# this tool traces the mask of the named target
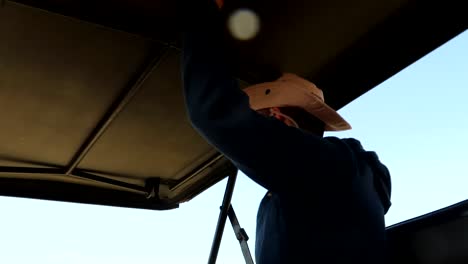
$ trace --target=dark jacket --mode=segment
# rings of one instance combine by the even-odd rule
[[[269,191],[261,202],[257,217],[256,244],[256,264],[292,263],[383,263],[385,250],[385,229],[384,216],[390,205],[390,176],[386,167],[380,163],[375,153],[365,151],[357,140],[332,137],[321,138],[295,128],[289,127],[277,120],[263,117],[250,109],[247,96],[240,89],[230,67],[228,55],[221,40],[223,22],[215,6],[209,1],[195,1],[198,5],[188,4],[185,20],[194,22],[185,25],[182,60],[183,84],[187,110],[193,126],[204,138],[229,159],[246,175]]]

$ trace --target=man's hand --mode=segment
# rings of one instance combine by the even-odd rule
[[[215,0],[216,3],[219,9],[223,9],[222,8],[224,4],[224,0]]]
[[[221,16],[220,6],[224,6],[224,0],[175,0],[176,4],[177,12],[177,19],[178,27],[180,32],[198,32],[202,30],[213,30],[213,26],[221,26],[220,19],[217,17]]]

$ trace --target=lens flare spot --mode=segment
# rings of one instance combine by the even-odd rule
[[[259,18],[257,14],[251,10],[247,9],[239,9],[231,14],[228,21],[228,26],[231,33],[234,37],[240,40],[249,40],[255,37],[258,33],[260,29],[260,22]]]

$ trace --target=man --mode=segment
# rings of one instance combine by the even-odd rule
[[[183,84],[187,110],[192,124],[205,139],[229,159],[250,178],[268,190],[260,205],[257,217],[256,244],[256,264],[296,263],[385,263],[385,230],[384,215],[390,207],[390,174],[374,152],[365,151],[357,140],[323,136],[324,130],[343,130],[351,128],[348,123],[324,103],[323,94],[315,85],[296,75],[287,73],[276,81],[252,86],[242,91],[233,77],[229,56],[222,41],[223,23],[221,14],[212,0],[187,0],[182,7],[184,11],[183,56]]]

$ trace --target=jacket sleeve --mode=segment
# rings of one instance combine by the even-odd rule
[[[274,191],[280,191],[291,188],[301,182],[304,169],[312,167],[320,176],[325,172],[337,175],[346,170],[350,171],[352,164],[352,158],[345,146],[337,140],[328,140],[305,133],[296,128],[288,127],[279,121],[261,116],[254,111],[250,109],[247,95],[240,89],[236,79],[232,77],[227,53],[223,46],[222,36],[223,26],[222,20],[216,7],[211,3],[201,7],[193,7],[193,11],[201,17],[199,21],[186,25],[183,35],[182,73],[184,95],[189,118],[193,126],[205,139],[230,160],[249,177],[267,189]],[[333,180],[324,178],[315,180],[326,182]],[[212,1],[192,1],[199,3]]]

